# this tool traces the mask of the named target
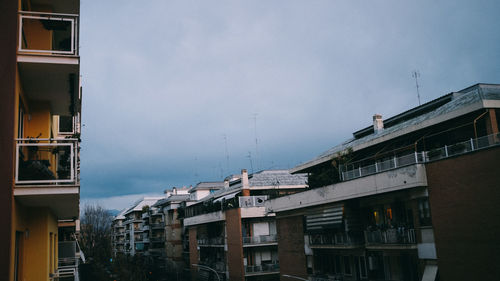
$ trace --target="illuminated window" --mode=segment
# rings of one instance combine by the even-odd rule
[[[387,208],[386,213],[386,217],[391,220],[393,219],[393,215],[392,210],[391,208]]]
[[[374,211],[373,214],[375,222],[375,224],[380,224],[380,215],[378,211]]]

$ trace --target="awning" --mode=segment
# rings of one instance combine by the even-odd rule
[[[220,197],[214,200],[213,202],[218,202],[224,200],[228,200],[234,198],[238,192],[234,193]]]
[[[337,228],[341,227],[342,223],[343,215],[343,204],[339,204],[330,208],[321,210],[320,211],[312,212],[306,216],[306,227],[307,231],[316,231],[324,229],[328,229]]]
[[[436,265],[426,265],[425,268],[422,279],[422,281],[435,281],[437,274],[438,270],[438,266]]]

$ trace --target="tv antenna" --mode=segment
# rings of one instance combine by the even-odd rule
[[[253,114],[254,124],[254,129],[255,139],[256,155],[255,154],[256,162],[256,168],[259,169],[259,151],[258,146],[257,129],[257,113],[255,113]]]
[[[248,151],[247,159],[248,158],[249,158],[251,169],[253,175],[254,172],[253,167],[253,163],[251,153],[251,151]]]
[[[412,73],[412,77],[415,78],[417,94],[419,105],[420,106],[421,104],[419,90],[418,78],[420,77],[420,74],[418,70],[414,70]]]
[[[226,134],[223,135],[225,147],[225,152],[227,171],[229,174],[229,155],[228,151],[227,136]]]

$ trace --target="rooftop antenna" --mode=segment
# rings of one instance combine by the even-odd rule
[[[227,135],[225,134],[223,135],[225,147],[226,164],[227,168],[226,166],[228,173],[229,171],[229,157],[227,141]]]
[[[251,151],[248,151],[247,159],[248,157],[249,159],[251,168],[252,174],[254,173],[253,166],[252,158],[251,153]]]
[[[255,113],[253,114],[254,124],[254,130],[255,138],[256,154],[255,159],[256,157],[256,168],[259,169],[259,151],[258,146],[257,129],[257,113]]]
[[[418,70],[414,70],[412,73],[412,77],[415,78],[417,94],[419,105],[420,106],[421,104],[419,90],[418,78],[420,77],[420,74]]]

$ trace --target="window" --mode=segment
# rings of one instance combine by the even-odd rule
[[[432,223],[431,220],[430,208],[429,203],[427,198],[419,200],[418,208],[419,210],[419,219],[420,225],[424,226],[433,224]]]

